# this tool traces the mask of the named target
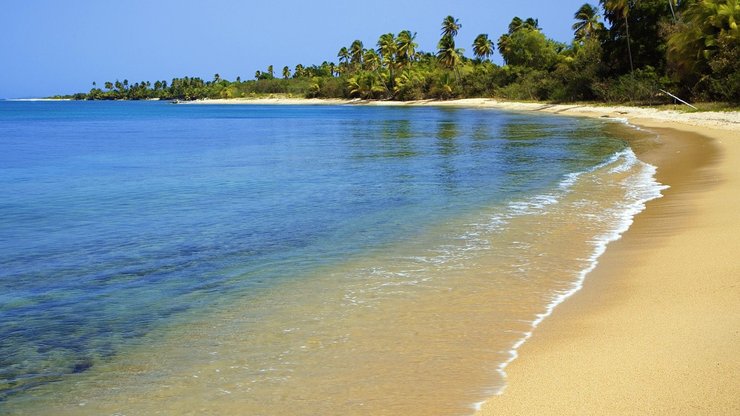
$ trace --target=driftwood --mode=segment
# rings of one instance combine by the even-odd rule
[[[698,108],[692,105],[678,97],[662,89],[660,89],[658,90],[665,94],[666,94],[673,98],[690,107],[696,110],[698,110]]]

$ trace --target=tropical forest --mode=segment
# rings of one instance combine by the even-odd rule
[[[185,100],[276,96],[376,100],[440,100],[477,97],[558,102],[600,101],[609,103],[656,104],[673,102],[671,94],[691,101],[740,103],[740,0],[601,0],[598,5],[586,3],[574,11],[573,38],[569,44],[555,41],[546,36],[537,19],[514,17],[508,26],[493,34],[480,33],[471,45],[458,45],[457,38],[465,23],[450,15],[441,21],[439,40],[435,50],[422,52],[416,42],[416,34],[410,30],[381,34],[375,45],[367,45],[357,39],[338,49],[336,61],[277,68],[271,66],[256,71],[252,79],[225,80],[218,73],[208,80],[192,77],[130,83],[127,79],[93,84],[91,91],[66,97],[83,100],[135,100],[150,99]],[[494,54],[500,54],[505,65],[498,65],[490,61]]]

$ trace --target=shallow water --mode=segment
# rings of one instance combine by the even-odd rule
[[[6,195],[0,206],[0,409],[19,414],[463,414],[505,385],[503,370],[515,347],[550,308],[576,288],[607,243],[625,229],[644,201],[660,196],[652,167],[637,160],[618,134],[600,121],[466,109],[354,107],[174,106],[163,103],[0,103],[0,184]]]

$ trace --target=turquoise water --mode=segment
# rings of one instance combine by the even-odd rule
[[[402,244],[444,223],[557,189],[572,173],[588,171],[626,148],[625,142],[608,131],[600,121],[501,112],[493,110],[346,106],[196,106],[151,102],[0,102],[0,401],[25,394],[29,389],[89,371],[173,323],[239,302],[248,302],[283,284],[299,285],[321,269],[362,259],[391,244]]]

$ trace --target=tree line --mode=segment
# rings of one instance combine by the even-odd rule
[[[555,41],[545,35],[537,19],[514,17],[505,32],[495,41],[485,33],[477,35],[472,45],[472,57],[467,57],[455,41],[463,26],[454,16],[445,16],[440,27],[440,38],[435,51],[425,52],[418,49],[416,34],[408,30],[380,35],[375,45],[367,47],[358,39],[338,51],[336,63],[326,61],[319,65],[287,67],[277,71],[271,66],[255,73],[254,79],[229,81],[215,74],[211,81],[195,77],[176,78],[169,81],[105,82],[102,89],[94,83],[90,92],[74,94],[74,99],[171,99],[234,98],[278,94],[323,98],[345,98],[410,100],[485,97],[520,100],[632,102],[648,104],[671,101],[659,90],[667,90],[692,100],[740,103],[740,32],[740,0],[600,0],[599,5],[585,4],[574,13],[573,38],[569,44]],[[500,66],[490,60],[494,53],[500,54],[505,64]]]

